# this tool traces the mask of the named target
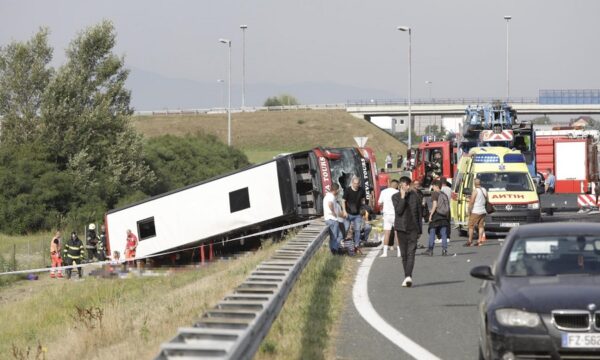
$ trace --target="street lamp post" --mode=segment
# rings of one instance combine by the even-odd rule
[[[246,85],[245,76],[246,72],[245,55],[245,37],[246,29],[249,27],[246,25],[240,25],[240,29],[242,29],[243,37],[243,58],[242,79],[242,109],[246,108],[245,107],[245,91]]]
[[[412,149],[412,131],[411,96],[411,88],[412,90],[411,81],[412,81],[411,76],[412,73],[411,68],[411,37],[412,31],[410,27],[404,26],[399,26],[396,30],[408,32],[409,41],[408,42],[408,146],[409,150]]]
[[[225,106],[225,89],[224,85],[225,81],[224,79],[217,79],[217,81],[220,85],[221,95],[221,107],[224,108]]]
[[[510,96],[509,67],[509,22],[512,18],[512,16],[508,15],[507,15],[503,17],[506,21],[506,93],[507,101],[509,101]]]
[[[429,98],[431,101],[432,97],[432,86],[433,82],[428,80],[427,81],[426,79],[425,84],[428,85],[428,92]]]
[[[228,117],[228,146],[231,146],[231,40],[221,38],[218,41],[228,46],[228,105],[227,109]]]

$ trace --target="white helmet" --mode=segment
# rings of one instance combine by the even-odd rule
[[[96,228],[94,223],[90,223],[88,229],[91,230],[95,230],[95,228]]]

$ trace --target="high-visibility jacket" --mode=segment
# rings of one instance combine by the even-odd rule
[[[98,251],[104,251],[105,246],[106,242],[106,233],[104,232],[103,231],[100,235],[99,240],[97,244],[97,247]]]
[[[83,256],[84,246],[81,240],[77,237],[74,239],[70,238],[66,245],[65,244],[64,253],[65,257],[74,260],[78,260],[82,258]]]
[[[51,241],[50,246],[50,251],[51,255],[56,255],[57,253],[60,257],[61,250],[60,241],[61,240],[57,238],[53,238]],[[59,240],[58,244],[53,241],[57,239]]]

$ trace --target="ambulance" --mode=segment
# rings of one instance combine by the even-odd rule
[[[486,216],[485,223],[486,232],[496,232],[501,233],[523,224],[541,222],[540,204],[538,194],[542,193],[543,189],[537,187],[529,172],[525,157],[520,151],[502,147],[478,147],[472,149],[460,159],[452,188],[451,211],[454,222],[462,232],[468,231],[468,218],[467,209],[474,186],[473,182],[475,178],[479,178],[483,187],[488,191],[488,200],[494,206],[495,212]]]

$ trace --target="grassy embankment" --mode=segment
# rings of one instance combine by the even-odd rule
[[[297,110],[291,111],[232,113],[232,144],[246,153],[250,161],[255,163],[265,161],[280,153],[306,150],[319,146],[339,147],[356,146],[354,136],[368,136],[367,146],[372,147],[376,153],[379,166],[381,167],[386,154],[391,151],[395,158],[398,152],[406,155],[406,146],[375,125],[354,117],[342,110]],[[133,118],[135,127],[147,137],[169,134],[180,136],[200,132],[213,134],[223,141],[227,142],[227,114],[215,114],[213,115],[190,115],[142,116]]]
[[[51,233],[40,233],[35,235],[15,236],[0,234],[0,272],[11,271],[15,269],[19,270],[37,268],[42,268],[50,265],[49,250],[50,240],[52,236]],[[24,278],[24,274],[17,276],[0,276],[0,288],[20,279]]]
[[[280,245],[267,245],[264,249],[232,261],[219,261],[200,269],[188,271],[182,271],[165,276],[122,279],[106,279],[87,277],[83,281],[51,280],[46,274],[37,281],[24,281],[0,288],[0,354],[9,358],[13,358],[13,350],[25,352],[28,347],[32,349],[31,353],[35,354],[39,343],[46,351],[46,359],[146,359],[155,356],[160,344],[174,336],[178,327],[192,324],[196,318],[245,279],[258,263],[271,256]]]
[[[29,347],[33,357],[40,345],[47,359],[129,359],[150,358],[157,353],[158,346],[176,333],[177,327],[191,325],[197,317],[240,283],[259,262],[272,255],[279,245],[268,245],[262,250],[234,261],[217,262],[199,270],[183,271],[166,276],[123,279],[103,279],[87,277],[82,281],[50,280],[46,273],[37,281],[23,281],[0,288],[0,348],[0,354],[7,354],[8,358],[20,358],[12,353],[25,353]],[[327,359],[335,357],[335,344],[336,328],[345,297],[349,297],[351,279],[342,275],[353,271],[354,259],[331,256],[325,245],[317,253],[301,275],[257,355],[256,359]],[[84,311],[81,315],[77,307]]]

